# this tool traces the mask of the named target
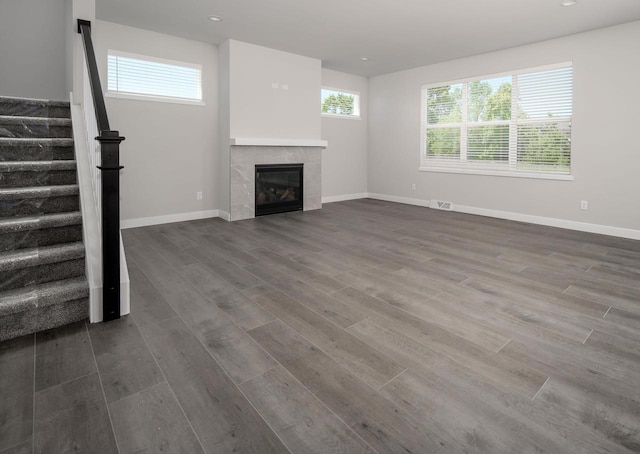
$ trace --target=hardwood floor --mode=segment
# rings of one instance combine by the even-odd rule
[[[112,323],[93,325],[81,323],[0,344],[0,454],[35,452],[336,453],[640,453],[640,242],[372,200],[327,204],[321,211],[284,214],[231,223],[216,219],[178,223],[123,231],[131,282],[132,314]]]

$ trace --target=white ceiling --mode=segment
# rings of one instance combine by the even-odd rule
[[[321,59],[323,67],[366,76],[381,74],[488,52],[640,19],[640,0],[579,0],[574,7],[560,7],[561,0],[218,0],[96,0],[98,19],[216,44],[229,38]],[[208,15],[219,15],[225,19],[216,24],[208,19]],[[361,60],[362,55],[370,58],[366,62]]]

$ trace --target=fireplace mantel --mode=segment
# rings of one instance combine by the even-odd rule
[[[254,146],[277,147],[317,147],[326,148],[328,144],[327,140],[304,139],[294,139],[272,138],[230,138],[230,145],[235,146]]]

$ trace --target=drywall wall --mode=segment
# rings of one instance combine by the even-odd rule
[[[339,200],[353,196],[357,196],[367,192],[367,148],[368,114],[368,79],[364,77],[326,69],[322,69],[322,86],[352,91],[360,93],[360,119],[329,117],[324,116],[321,120],[322,130],[322,139],[328,141],[328,147],[322,152],[322,194],[325,201]],[[319,109],[319,92],[316,101]]]
[[[218,122],[217,47],[204,43],[101,21],[97,21],[93,33],[101,79],[106,87],[107,50],[112,49],[202,65],[203,91],[204,106],[124,99],[105,98],[111,126],[127,138],[121,145],[121,162],[125,167],[121,175],[121,217],[125,225],[141,218],[152,218],[189,213],[194,217],[199,213],[205,215],[218,208],[217,179]],[[196,192],[203,192],[203,200],[196,200]]]
[[[0,96],[9,96],[61,100],[70,99],[67,87],[66,53],[67,7],[65,0],[1,0],[0,5],[0,55],[2,59],[0,66]]]
[[[317,108],[321,81],[321,64],[319,60],[229,39],[230,69],[230,133],[232,138],[274,138],[297,139],[320,139],[321,126]]]
[[[640,177],[640,147],[637,136],[640,95],[640,61],[638,54],[640,39],[640,21],[501,51],[371,78],[369,82],[370,117],[369,129],[368,187],[370,193],[425,200],[433,199],[448,200],[458,205],[630,229],[640,229]],[[564,181],[424,172],[418,171],[420,151],[420,98],[422,85],[568,61],[572,61],[574,68],[574,110],[572,130],[572,165],[573,181]],[[580,209],[580,200],[589,201],[589,210]],[[415,182],[417,188],[414,192],[411,187]]]

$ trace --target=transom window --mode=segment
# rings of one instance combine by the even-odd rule
[[[108,86],[106,96],[194,104],[202,104],[202,69],[200,65],[127,53],[119,51],[108,50]]]
[[[350,118],[360,118],[360,98],[359,93],[325,87],[321,88],[321,112],[323,116]]]
[[[425,86],[422,90],[422,123],[421,170],[516,176],[569,179],[571,174],[571,141],[572,87],[573,73],[571,64],[562,64],[550,67],[530,69],[509,74],[496,75]]]

